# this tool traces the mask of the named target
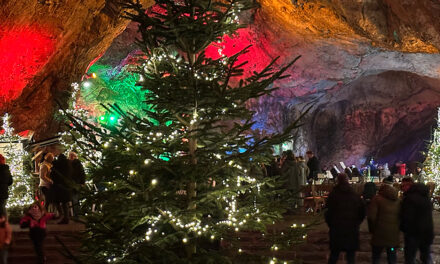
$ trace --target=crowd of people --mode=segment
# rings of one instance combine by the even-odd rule
[[[321,168],[319,160],[312,151],[307,151],[307,161],[301,156],[295,157],[292,151],[284,151],[281,157],[276,157],[270,165],[264,167],[268,176],[280,176],[285,183],[285,187],[291,195],[296,197],[294,208],[302,206],[303,187],[318,180],[318,174],[328,175],[326,171],[332,175],[335,185],[326,202],[325,220],[329,227],[330,249],[329,264],[337,263],[341,252],[345,252],[347,263],[355,263],[355,253],[359,248],[359,236],[361,223],[367,218],[368,226],[371,235],[372,255],[372,264],[378,264],[384,250],[387,255],[388,264],[397,264],[397,253],[400,246],[400,235],[403,231],[404,243],[404,256],[406,264],[415,264],[417,252],[419,251],[421,263],[432,264],[431,253],[431,246],[434,237],[433,228],[432,204],[429,187],[425,185],[426,175],[420,165],[416,166],[415,171],[410,173],[403,162],[398,162],[389,170],[385,167],[380,166],[376,167],[374,172],[368,171],[382,181],[378,191],[375,183],[365,181],[367,172],[362,172],[354,166],[345,169],[341,172],[334,165],[329,171],[326,167]],[[365,183],[363,193],[359,195],[350,184],[350,180],[357,178],[358,182]],[[400,186],[395,184],[398,177],[401,182]]]
[[[72,152],[69,153],[68,158],[63,154],[59,154],[55,160],[54,156],[51,152],[43,154],[39,172],[40,182],[39,184],[41,197],[44,202],[45,208],[47,211],[50,205],[52,205],[56,208],[60,218],[62,218],[59,224],[69,224],[69,203],[72,202],[74,214],[78,207],[78,186],[81,186],[85,184],[85,174],[84,169],[81,163],[78,159],[76,153]]]
[[[400,190],[395,187],[393,176],[386,177],[376,193],[376,185],[372,182],[366,183],[362,197],[352,187],[348,181],[353,177],[361,177],[361,173],[354,167],[342,173],[331,172],[334,177],[336,185],[328,196],[326,204],[325,220],[329,228],[330,248],[329,264],[337,263],[341,253],[345,251],[347,263],[355,263],[355,254],[360,245],[359,240],[360,226],[366,217],[371,235],[372,255],[372,264],[379,263],[383,250],[387,255],[387,260],[389,264],[397,263],[397,252],[400,246],[400,233],[404,234],[404,256],[406,264],[415,264],[417,252],[420,252],[421,263],[432,264],[431,253],[431,246],[434,237],[432,207],[428,188],[424,183],[422,169],[417,169],[416,174],[402,179]],[[47,220],[60,218],[59,224],[68,224],[71,208],[75,215],[78,211],[78,202],[79,198],[78,187],[85,184],[85,174],[84,169],[75,152],[70,152],[67,158],[64,154],[60,154],[55,158],[51,152],[43,153],[39,169],[39,200],[30,206],[19,223],[22,228],[29,228],[29,234],[38,257],[38,263],[46,263],[43,247],[46,231]],[[306,152],[307,160],[301,156],[295,157],[292,151],[285,151],[281,157],[276,157],[271,164],[263,167],[265,176],[281,176],[286,188],[291,195],[296,197],[294,207],[302,206],[303,199],[299,195],[302,187],[316,180],[322,171],[319,160],[312,151]],[[8,222],[5,206],[8,198],[8,188],[12,183],[12,177],[4,157],[0,154],[0,264],[7,263],[8,246],[11,242],[12,230]],[[370,187],[372,192],[365,192]],[[51,209],[56,213],[48,213]]]
[[[25,216],[21,220],[19,225],[23,228],[29,228],[29,234],[34,246],[38,259],[39,264],[46,263],[46,258],[44,254],[43,246],[46,235],[46,225],[48,220],[53,219],[62,218],[57,224],[69,224],[70,210],[69,203],[71,203],[74,215],[78,213],[79,197],[79,186],[85,185],[85,174],[84,169],[75,152],[68,153],[68,158],[63,154],[59,154],[55,160],[53,153],[48,152],[42,155],[42,161],[39,166],[39,199],[26,210]],[[6,264],[8,256],[8,248],[12,239],[12,229],[7,219],[6,204],[9,195],[8,188],[13,182],[10,170],[4,157],[0,154],[0,264]],[[49,208],[52,204],[57,213],[48,213]]]
[[[371,234],[372,256],[372,264],[380,263],[381,253],[386,250],[388,264],[397,264],[397,250],[400,245],[400,231],[404,236],[404,254],[405,264],[415,264],[417,252],[420,252],[420,261],[424,264],[432,264],[431,247],[434,238],[432,206],[428,187],[422,183],[415,183],[411,177],[403,178],[401,188],[403,195],[399,198],[399,191],[393,186],[394,180],[392,176],[387,177],[381,185],[378,192],[368,204],[352,189],[349,183],[348,177],[344,172],[337,176],[337,184],[327,198],[325,220],[329,228],[330,248],[331,252],[328,263],[332,264],[337,263],[341,252],[345,252],[347,263],[355,263],[355,253],[359,248],[359,241],[360,225],[367,216],[369,230]]]

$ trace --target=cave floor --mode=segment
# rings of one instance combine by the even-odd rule
[[[276,257],[280,260],[289,260],[298,259],[304,264],[326,264],[329,256],[328,237],[328,228],[324,221],[323,215],[312,215],[298,214],[300,215],[287,216],[284,223],[277,225],[277,228],[283,229],[295,223],[299,224],[315,222],[314,226],[307,234],[307,238],[305,243],[294,247],[288,250],[280,250],[276,252],[267,250],[267,245],[263,249],[263,244],[253,243],[248,239],[249,245],[244,244],[243,247],[250,252],[262,255]],[[356,254],[356,264],[362,264],[371,263],[371,250],[370,241],[371,237],[368,231],[367,221],[365,220],[361,226],[361,245],[360,249]],[[440,264],[440,212],[434,210],[434,216],[435,238],[432,248],[433,264]],[[402,235],[400,247],[397,254],[398,258],[398,263],[404,263],[403,256],[403,237]],[[381,263],[386,263],[386,255],[383,251]],[[346,263],[342,253],[338,263]]]
[[[245,254],[246,252],[263,256],[276,257],[279,259],[290,260],[296,259],[302,261],[303,264],[326,264],[329,255],[328,244],[328,229],[321,214],[314,215],[301,213],[291,216],[286,216],[285,221],[276,225],[275,228],[281,230],[286,229],[294,223],[299,225],[303,224],[314,223],[304,243],[287,250],[271,251],[269,245],[263,241],[253,233],[240,232],[241,241],[241,248]],[[55,236],[61,236],[68,247],[73,248],[75,252],[80,246],[79,242],[73,239],[71,235],[80,233],[84,228],[81,224],[72,222],[68,225],[58,225],[55,223],[48,223],[48,236],[46,248],[47,250],[49,263],[72,263],[64,260],[58,251],[61,249],[61,245],[56,241]],[[18,225],[12,225],[14,233],[14,241],[13,246],[10,251],[10,259],[9,263],[17,263],[23,264],[35,262],[33,248],[27,234],[27,230],[20,229]],[[367,221],[364,221],[361,227],[361,247],[356,256],[356,264],[362,264],[371,263],[371,257],[370,236],[368,232]],[[440,212],[434,211],[435,240],[432,248],[434,264],[440,264]],[[398,263],[403,263],[403,251],[399,248],[398,255]],[[341,256],[339,263],[345,263],[343,254]],[[241,261],[235,263],[256,263],[258,262]],[[385,254],[382,255],[382,263],[386,263]]]

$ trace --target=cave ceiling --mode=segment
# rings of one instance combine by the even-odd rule
[[[282,66],[297,56],[302,56],[289,71],[290,77],[275,84],[280,88],[270,97],[265,97],[249,106],[257,112],[256,128],[271,131],[280,131],[304,109],[312,105],[295,147],[299,154],[309,148],[314,149],[326,164],[342,160],[358,164],[370,155],[386,161],[421,159],[420,153],[429,137],[440,101],[440,2],[435,0],[308,0],[259,0],[261,7],[254,13],[243,18],[250,26],[240,31],[238,37],[224,41],[224,52],[227,56],[252,43],[251,51],[242,60],[248,60],[247,70],[260,69],[279,55],[278,66]],[[58,107],[57,102],[65,102],[71,83],[80,80],[90,65],[99,59],[99,63],[116,66],[124,62],[135,49],[136,26],[121,18],[121,11],[114,0],[54,0],[50,1],[2,0],[0,13],[0,110],[11,113],[16,130],[35,130],[37,138],[45,138],[60,129],[60,124],[52,118]],[[144,1],[145,6],[151,5],[153,1]]]

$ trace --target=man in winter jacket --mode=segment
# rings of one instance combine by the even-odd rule
[[[12,185],[13,181],[10,171],[9,166],[5,164],[5,159],[0,153],[0,214],[6,214],[6,203],[9,196],[8,189],[9,186]]]
[[[74,186],[76,187],[72,189],[72,196],[73,212],[75,216],[77,216],[79,212],[80,208],[79,204],[80,196],[79,198],[80,195],[78,190],[80,186],[84,186],[85,184],[86,177],[85,173],[84,168],[76,153],[72,151],[70,151],[68,157],[69,161],[71,165],[72,173],[71,177],[74,182],[77,186]]]
[[[327,202],[327,210],[325,214],[325,220],[329,228],[330,244],[331,253],[328,263],[333,264],[337,263],[339,256],[341,252],[346,252],[347,263],[351,264],[355,263],[355,251],[359,249],[359,231],[360,225],[365,217],[365,207],[361,198],[351,187],[348,182],[348,178],[346,174],[339,174],[337,178],[337,184],[329,196]]]
[[[422,263],[427,264],[432,264],[431,253],[431,245],[434,239],[433,224],[432,205],[429,196],[429,190],[426,185],[418,183],[414,183],[411,178],[404,178],[402,181],[402,190],[404,193],[401,209],[400,218],[401,223],[400,228],[404,234],[405,246],[405,264],[415,264],[417,252],[420,251],[420,258]]]
[[[307,165],[309,169],[309,172],[308,181],[316,180],[317,178],[318,173],[320,173],[320,163],[318,159],[314,154],[313,152],[309,150],[309,151],[306,152],[308,159]]]
[[[389,176],[384,181],[379,190],[378,194],[372,199],[368,209],[368,221],[370,233],[372,234],[372,263],[376,264],[380,263],[381,254],[384,248],[387,253],[388,264],[393,264],[397,263],[396,250],[399,244],[399,233],[400,235],[399,224],[400,201],[398,198],[398,191],[393,186],[393,177]]]

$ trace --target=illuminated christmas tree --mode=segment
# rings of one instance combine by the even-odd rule
[[[13,179],[13,183],[9,190],[9,198],[7,202],[7,208],[18,206],[21,206],[30,204],[34,201],[32,191],[32,176],[25,173],[24,164],[24,157],[28,154],[23,148],[23,138],[14,133],[14,128],[10,125],[9,116],[7,113],[3,117],[3,123],[2,127],[4,132],[0,137],[0,141],[3,146],[2,150],[6,159],[6,162],[10,169]]]
[[[68,129],[60,133],[60,142],[64,147],[66,152],[74,151],[78,154],[80,158],[86,161],[86,169],[90,164],[94,165],[98,164],[101,158],[102,154],[94,148],[94,144],[99,143],[99,137],[95,137],[96,142],[90,142],[89,140],[90,134],[86,137],[77,131],[72,128],[73,124],[68,124]],[[75,118],[80,126],[87,126],[88,123],[92,124],[95,127],[99,126],[99,122],[96,122],[96,117],[92,116],[88,110],[81,107],[77,104],[78,98],[80,91],[80,85],[77,83],[72,83],[72,92],[71,97],[68,103],[69,104],[69,108],[65,110],[60,110],[60,113],[63,115],[67,114]],[[96,136],[96,133],[91,132],[89,132]]]
[[[439,107],[437,120],[438,122],[437,127],[434,131],[433,134],[433,138],[431,142],[431,144],[428,151],[426,160],[424,164],[425,170],[427,174],[428,178],[428,181],[437,183],[437,191],[440,184],[440,128],[439,124],[440,120],[440,109]]]
[[[100,161],[90,168],[91,181],[96,187],[87,196],[84,208],[96,206],[97,212],[87,212],[84,248],[88,254],[84,263],[230,263],[230,257],[237,258],[246,253],[240,247],[239,231],[258,231],[266,236],[270,251],[301,242],[304,238],[306,226],[295,226],[280,235],[267,232],[267,226],[281,220],[289,201],[277,197],[284,194],[281,180],[274,178],[264,178],[260,165],[272,162],[272,147],[291,139],[291,131],[297,127],[296,121],[281,134],[260,137],[251,132],[253,112],[245,107],[249,100],[268,95],[274,90],[273,83],[284,77],[283,73],[293,64],[296,59],[279,70],[274,68],[277,59],[263,69],[245,77],[243,67],[246,63],[240,60],[240,56],[248,52],[247,48],[229,57],[223,55],[219,48],[219,58],[210,58],[204,53],[208,47],[222,41],[225,35],[231,35],[244,26],[239,23],[239,12],[255,8],[253,0],[230,0],[226,1],[194,0],[189,1],[157,0],[155,7],[146,10],[137,2],[127,4],[127,17],[138,23],[141,37],[138,43],[144,54],[138,58],[138,73],[141,77],[139,84],[145,92],[145,103],[150,106],[143,117],[124,111],[117,105],[107,106],[107,113],[118,117],[116,123],[104,123],[98,126],[67,112],[75,134],[79,132],[93,150],[102,154]]]

